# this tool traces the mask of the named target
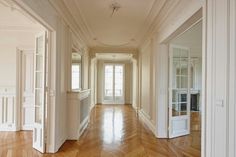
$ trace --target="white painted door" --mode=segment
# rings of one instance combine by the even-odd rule
[[[34,86],[35,84],[34,93],[34,104],[35,102],[34,111],[34,120],[33,139],[33,147],[39,151],[43,153],[45,152],[45,124],[46,94],[45,88],[46,86],[46,49],[47,51],[46,44],[46,32],[43,32],[37,36],[36,37],[36,50],[35,54],[34,79]]]
[[[22,99],[21,110],[21,129],[24,130],[33,130],[34,120],[34,52],[35,51],[31,50],[24,51],[21,51],[21,59],[22,65],[21,74],[22,78],[21,76],[22,85],[21,83],[22,91],[22,96],[21,101]]]
[[[169,60],[170,65],[169,72],[170,70],[169,79],[169,138],[172,138],[181,136],[186,135],[190,133],[190,89],[189,87],[190,83],[189,79],[190,75],[189,60],[190,62],[189,53],[189,49],[172,45],[170,47],[170,62]]]
[[[123,104],[124,102],[124,65],[115,64],[117,65],[111,64],[105,64],[104,69],[104,99],[103,103],[108,104]]]

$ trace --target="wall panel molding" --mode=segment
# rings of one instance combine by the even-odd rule
[[[0,131],[17,131],[18,128],[16,126],[16,117],[15,113],[16,109],[16,100],[15,87],[2,87],[1,85],[0,90]]]

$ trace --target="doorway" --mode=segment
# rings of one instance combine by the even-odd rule
[[[104,64],[104,88],[103,94],[104,92],[103,104],[124,104],[124,65],[122,64]]]
[[[0,71],[3,76],[0,80],[0,95],[2,100],[0,104],[0,134],[3,134],[7,132],[12,132],[18,136],[21,134],[27,134],[27,140],[30,140],[32,147],[43,153],[45,152],[45,135],[46,131],[45,127],[46,119],[47,93],[46,88],[48,85],[47,77],[48,79],[48,32],[46,28],[39,23],[27,13],[14,3],[11,3],[7,1],[0,1],[0,25],[0,39],[0,47],[2,51],[0,53]]]
[[[195,143],[191,146],[201,151],[201,129],[202,103],[202,79],[203,81],[202,69],[203,65],[202,60],[202,20],[200,20],[184,32],[170,41],[169,44],[169,108],[169,138],[174,138],[187,135],[194,139]]]

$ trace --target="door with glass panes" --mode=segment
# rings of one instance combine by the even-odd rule
[[[105,64],[104,67],[104,90],[103,95],[104,93],[103,100],[103,104],[124,104],[124,65],[120,64]]]
[[[34,115],[33,136],[33,148],[43,153],[45,152],[45,145],[46,147],[45,138],[45,133],[46,107],[47,102],[46,95],[46,89],[47,83],[46,79],[48,75],[47,66],[47,42],[46,38],[47,36],[47,32],[42,32],[36,36],[36,45],[35,60],[34,65],[35,63],[34,76]]]
[[[189,49],[183,47],[172,45],[170,47],[170,57],[169,64],[170,62],[169,69],[170,73],[169,74],[169,137],[172,138],[189,134],[190,132],[190,60]]]

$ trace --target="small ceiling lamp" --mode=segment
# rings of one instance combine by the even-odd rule
[[[110,7],[112,11],[111,17],[113,17],[114,13],[118,11],[121,7],[121,5],[119,3],[115,2],[111,4]]]

